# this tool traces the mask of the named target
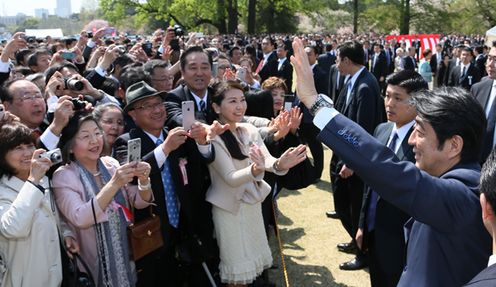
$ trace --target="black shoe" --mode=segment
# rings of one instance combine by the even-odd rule
[[[358,250],[356,246],[353,242],[349,242],[351,243],[341,243],[337,244],[337,247],[339,251],[346,253],[352,254],[356,254],[357,250]]]
[[[327,217],[330,218],[335,219],[339,219],[339,216],[336,211],[327,211],[326,214]]]
[[[365,259],[363,258],[355,257],[354,259],[348,262],[343,263],[339,265],[339,268],[342,270],[348,270],[350,271],[355,270],[359,270],[364,268],[368,266],[368,265]]]

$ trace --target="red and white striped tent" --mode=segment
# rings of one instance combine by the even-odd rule
[[[416,39],[420,39],[421,47],[419,53],[421,60],[423,57],[422,52],[427,48],[433,51],[435,51],[435,47],[440,41],[440,34],[416,34],[412,35],[388,35],[385,40],[389,41],[395,39],[399,42],[405,42],[407,47],[407,48],[411,46],[413,41]]]

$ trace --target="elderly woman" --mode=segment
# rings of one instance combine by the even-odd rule
[[[104,145],[104,137],[102,129],[92,115],[84,115],[76,113],[63,130],[59,144],[61,148],[65,165],[61,167],[53,174],[53,186],[56,200],[61,212],[76,232],[77,238],[81,245],[81,256],[87,262],[93,263],[90,268],[93,276],[98,286],[134,286],[136,279],[134,264],[129,258],[129,248],[126,233],[131,207],[142,208],[149,206],[153,198],[149,180],[150,165],[144,162],[131,162],[121,166],[114,158],[101,156]],[[138,179],[139,186],[128,185],[136,175]]]
[[[396,51],[396,55],[397,55],[394,60],[394,65],[395,67],[394,71],[397,72],[402,71],[404,68],[403,64],[403,60],[404,50],[401,48],[397,48]]]
[[[121,108],[115,104],[111,103],[107,103],[102,105],[97,106],[93,111],[93,115],[95,119],[99,124],[104,132],[105,142],[106,143],[104,149],[103,154],[110,156],[112,153],[112,147],[115,141],[124,131],[124,119],[123,112]]]
[[[58,232],[58,215],[49,188],[48,179],[45,174],[52,164],[48,158],[39,156],[45,151],[40,149],[36,150],[34,139],[29,128],[17,122],[3,124],[0,128],[0,255],[4,264],[0,277],[3,286],[60,286],[62,279],[61,253]],[[77,250],[67,228],[60,231],[66,236],[66,244],[72,252]]]

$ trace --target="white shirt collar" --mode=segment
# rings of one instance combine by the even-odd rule
[[[355,82],[360,74],[361,74],[364,69],[365,71],[365,66],[362,67],[362,68],[353,75],[352,75],[350,80],[349,81],[352,89],[355,84]]]
[[[496,254],[495,256],[494,254],[489,257],[488,267],[494,264],[496,264]]]
[[[396,152],[406,136],[413,125],[414,125],[415,121],[416,120],[412,120],[412,121],[406,124],[399,128],[396,128],[396,125],[394,125],[393,130],[388,141],[388,142],[391,141],[391,138],[395,131],[397,133],[398,137],[395,148],[395,152]]]
[[[207,89],[204,94],[203,98],[201,98],[192,91],[190,89],[190,91],[194,98],[197,106],[198,110],[200,110],[200,102],[202,99],[205,103],[206,105],[208,102],[208,89]]]
[[[158,138],[155,136],[143,130],[144,133],[148,135],[153,142],[154,143],[156,144],[158,139],[160,139],[163,143],[164,139],[164,136],[162,131],[160,135]]]

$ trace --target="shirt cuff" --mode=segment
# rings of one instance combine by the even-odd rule
[[[104,77],[106,76],[106,72],[101,66],[97,66],[95,69],[95,72],[99,74],[100,76]]]
[[[158,146],[153,150],[154,154],[158,167],[161,168],[166,161],[167,160],[167,156],[164,152],[161,146],[161,145]]]
[[[321,131],[336,115],[340,114],[339,113],[336,109],[327,107],[323,107],[318,110],[318,111],[314,118],[313,122],[315,126],[317,126]]]
[[[210,156],[212,152],[211,143],[209,143],[206,145],[201,145],[197,143],[198,149],[201,154],[206,158]]]
[[[10,71],[10,63],[11,65],[10,61],[6,62],[4,62],[0,61],[0,73],[9,73]]]
[[[255,80],[254,81],[253,85],[250,85],[250,88],[257,89],[261,89],[261,86],[259,81]]]
[[[49,151],[55,149],[57,146],[60,139],[60,138],[53,133],[50,129],[51,128],[47,128],[40,137],[40,140]]]

